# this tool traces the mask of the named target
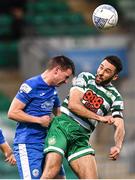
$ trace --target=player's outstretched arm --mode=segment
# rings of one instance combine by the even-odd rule
[[[116,160],[118,157],[120,153],[122,146],[125,135],[125,133],[124,120],[121,118],[117,118],[119,117],[115,118],[114,119],[115,132],[114,135],[115,146],[111,147],[109,157],[109,159],[114,160]]]

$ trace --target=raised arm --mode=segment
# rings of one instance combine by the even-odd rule
[[[72,89],[71,90],[69,95],[69,99],[68,108],[73,112],[80,116],[87,118],[96,120],[101,122],[108,123],[110,124],[114,122],[114,118],[113,120],[112,116],[100,116],[86,108],[82,103],[81,101],[83,97],[84,93],[82,92],[80,92],[82,91],[77,89],[79,88],[74,88]]]

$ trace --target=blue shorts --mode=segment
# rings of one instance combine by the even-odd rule
[[[45,156],[43,152],[44,146],[44,144],[39,144],[35,143],[37,144],[14,144],[14,153],[17,163],[18,171],[21,179],[39,179],[41,176],[43,171]],[[62,167],[59,174],[62,176],[66,175],[65,174],[64,170]]]

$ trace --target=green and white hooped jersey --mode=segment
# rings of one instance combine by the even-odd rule
[[[96,84],[95,81],[95,76],[88,72],[81,72],[73,81],[73,87],[72,85],[71,92],[72,90],[72,89],[76,88],[84,93],[84,95],[82,101],[83,105],[88,109],[94,112],[99,115],[103,115],[102,116],[106,115],[110,112],[111,112],[113,117],[117,116],[122,117],[123,117],[122,110],[123,112],[124,107],[123,100],[120,94],[117,90],[111,83],[107,86],[104,87]],[[85,128],[89,130],[90,130],[91,133],[95,128],[98,122],[96,120],[84,118],[75,114],[68,109],[68,96],[64,101],[61,107],[61,111],[71,117],[81,125]]]

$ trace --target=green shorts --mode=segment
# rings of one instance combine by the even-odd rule
[[[60,115],[62,116],[58,116],[54,118],[48,133],[45,143],[45,149],[44,151],[45,153],[50,152],[56,152],[64,156],[70,161],[74,160],[82,156],[84,156],[90,154],[95,154],[95,152],[94,150],[89,143],[90,132],[68,116],[64,114]]]

